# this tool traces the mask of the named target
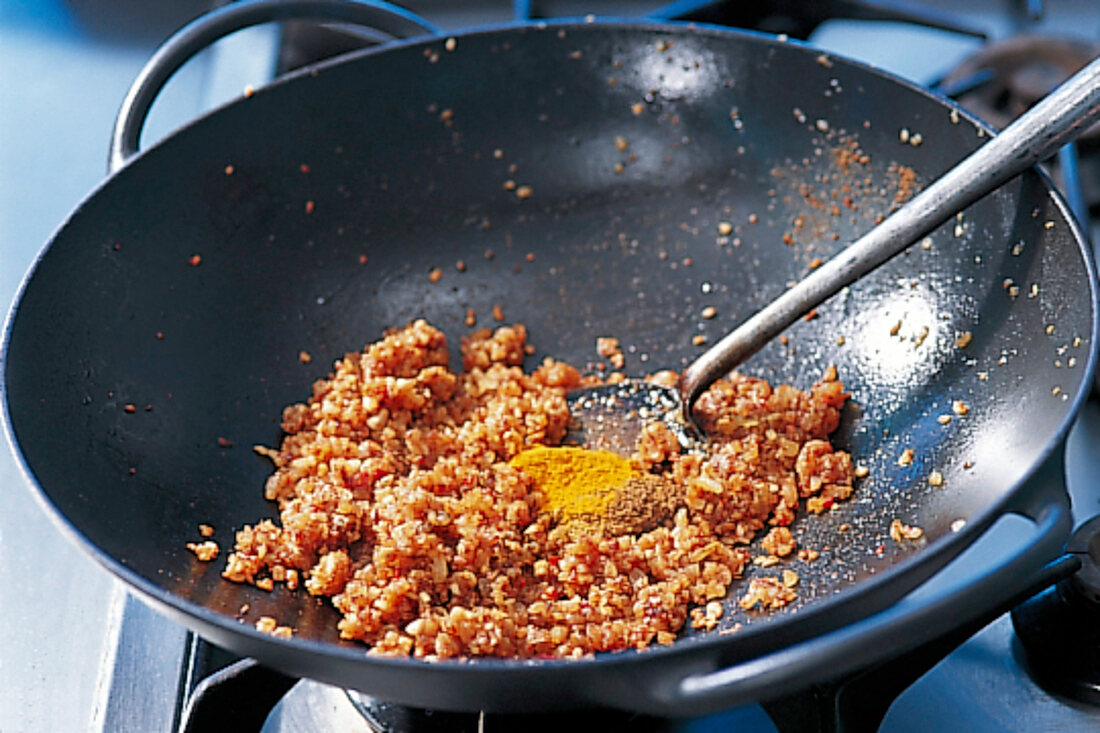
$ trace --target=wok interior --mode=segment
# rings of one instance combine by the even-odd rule
[[[971,122],[951,123],[944,104],[868,70],[755,37],[590,27],[463,36],[452,53],[440,41],[373,54],[271,87],[199,121],[137,159],[94,194],[60,231],[29,281],[11,325],[6,366],[10,420],[19,447],[43,492],[81,536],[155,587],[232,617],[244,603],[293,626],[299,638],[336,641],[335,610],[303,593],[264,592],[220,580],[221,561],[199,564],[185,546],[207,522],[225,554],[237,528],[277,512],[261,495],[271,464],[251,451],[252,444],[278,446],[281,408],[304,398],[335,359],[420,316],[444,329],[456,354],[468,307],[486,327],[497,304],[508,323],[524,322],[538,351],[582,365],[595,359],[596,336],[618,337],[632,375],[681,366],[698,354],[697,333],[713,341],[891,209],[907,166],[927,182],[982,141]],[[743,371],[806,388],[833,363],[854,397],[836,440],[872,471],[849,502],[826,515],[797,522],[797,538],[822,554],[817,563],[789,563],[802,576],[797,607],[818,603],[947,534],[958,518],[977,526],[1027,473],[1063,420],[1081,384],[1093,320],[1086,265],[1072,231],[1038,175],[1028,174],[938,230],[931,239],[831,301],[749,362]],[[926,541],[902,546],[887,537],[893,518],[924,528]],[[730,599],[722,626],[769,623],[787,615],[747,616]],[[923,133],[920,147],[900,142],[899,129]],[[970,414],[941,426],[956,399]],[[932,469],[945,475],[941,489],[926,482]],[[915,450],[912,466],[897,465],[905,448]],[[709,321],[699,314],[710,304],[720,315]]]

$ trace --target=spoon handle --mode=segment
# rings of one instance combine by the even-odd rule
[[[1064,144],[1075,138],[1100,117],[1100,59],[1096,59],[916,196],[911,201],[737,327],[687,367],[680,385],[685,410],[689,412],[697,397],[716,380],[732,370],[803,315],[846,286],[886,262],[970,204],[1038,162],[1054,154]]]

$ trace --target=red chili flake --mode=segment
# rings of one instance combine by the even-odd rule
[[[301,164],[300,167],[300,172],[304,174],[310,173],[310,169],[309,165],[305,164]]]
[[[188,261],[191,266],[197,266],[201,264],[202,260],[201,255],[197,254],[193,254]]]
[[[830,497],[823,500],[822,505],[823,509],[827,510],[832,508],[834,504],[834,498]]]
[[[368,262],[368,258],[366,254],[360,254],[358,258],[359,265],[360,264],[365,264]]]
[[[315,202],[312,200],[308,200],[305,204],[305,214],[312,214],[315,208]]]
[[[157,331],[155,335],[157,340],[163,340],[164,336],[163,332],[159,331]]]
[[[115,243],[113,246],[113,250],[118,251],[120,251],[122,247],[121,243]]]
[[[128,470],[128,474],[132,476],[136,474],[136,468],[132,467],[131,466]]]
[[[230,440],[224,437],[219,436],[217,439],[217,443],[219,447],[224,448],[229,448],[233,447],[234,443]]]
[[[126,403],[123,408],[126,413],[132,414],[136,412],[136,408],[134,404],[130,403]]]
[[[144,409],[145,409],[145,411],[149,412],[153,410],[153,405],[151,404],[147,404]]]
[[[527,262],[532,262],[536,259],[534,253],[527,253],[525,258]]]
[[[811,321],[818,317],[818,312],[816,308],[815,308],[810,311],[804,316],[803,320],[807,322]]]

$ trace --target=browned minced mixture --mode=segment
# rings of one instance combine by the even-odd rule
[[[279,523],[268,520],[241,529],[223,575],[229,579],[270,588],[275,580],[295,587],[301,578],[310,594],[329,596],[343,616],[338,625],[343,637],[365,641],[376,653],[435,658],[484,655],[508,657],[581,656],[600,651],[671,643],[688,618],[702,628],[714,627],[729,587],[751,560],[746,544],[764,527],[790,525],[801,497],[831,502],[851,494],[851,458],[826,442],[847,396],[834,377],[803,391],[739,375],[718,381],[696,404],[710,438],[706,453],[682,452],[667,429],[653,425],[640,440],[634,464],[683,485],[684,504],[661,526],[637,535],[572,537],[552,530],[552,521],[530,479],[507,461],[529,446],[560,443],[569,419],[565,393],[583,382],[576,368],[548,358],[531,374],[522,370],[527,334],[521,325],[480,331],[462,342],[463,373],[451,373],[444,334],[420,320],[337,362],[329,378],[316,382],[310,402],[287,407],[281,424],[287,435],[279,450],[261,449],[278,467],[266,484],[266,496],[280,505]],[[794,590],[779,581],[756,583],[742,606],[774,607],[789,600]],[[787,551],[788,536],[777,533],[772,551]]]

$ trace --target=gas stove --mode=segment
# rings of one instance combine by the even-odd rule
[[[37,507],[12,458],[3,451],[0,466],[5,509],[0,518],[0,656],[0,730],[177,731],[190,715],[191,730],[212,730],[201,721],[233,721],[218,705],[218,684],[248,665],[152,611],[70,544]],[[67,213],[103,178],[108,136],[115,111],[130,81],[160,40],[213,3],[198,1],[164,4],[83,0],[15,1],[0,8],[0,67],[8,70],[0,87],[0,189],[9,205],[0,210],[0,292],[8,303],[34,255]],[[1100,8],[1090,0],[1038,3],[1021,0],[982,0],[960,9],[947,0],[898,4],[835,0],[811,4],[785,0],[758,3],[553,1],[535,2],[421,0],[404,4],[446,30],[532,17],[656,14],[747,27],[803,38],[829,52],[860,59],[959,96],[988,93],[997,81],[965,61],[997,43],[1020,36],[1056,36],[1077,46],[1100,42]],[[1050,691],[1037,682],[1007,613],[972,636],[904,691],[888,710],[880,730],[1100,730],[1100,708]],[[766,710],[752,705],[697,719],[670,721],[604,711],[523,719],[410,711],[305,679],[263,702],[251,728],[267,733],[309,731],[435,730],[472,731],[563,728],[611,731],[775,730]],[[176,125],[283,70],[365,41],[342,32],[294,25],[283,32],[267,26],[238,33],[186,65],[158,101],[147,126],[146,141],[168,133]],[[1067,444],[1066,473],[1077,525],[1100,513],[1100,398],[1086,404]],[[1010,520],[1001,523],[943,573],[954,578],[978,577],[1000,557],[1029,540],[1031,525]],[[1076,192],[1065,160],[1066,192],[1081,219],[1100,212],[1087,194]],[[1091,142],[1081,142],[1081,189],[1094,187]],[[27,548],[48,548],[28,573]],[[1027,72],[1023,80],[1042,84],[1040,72]]]

